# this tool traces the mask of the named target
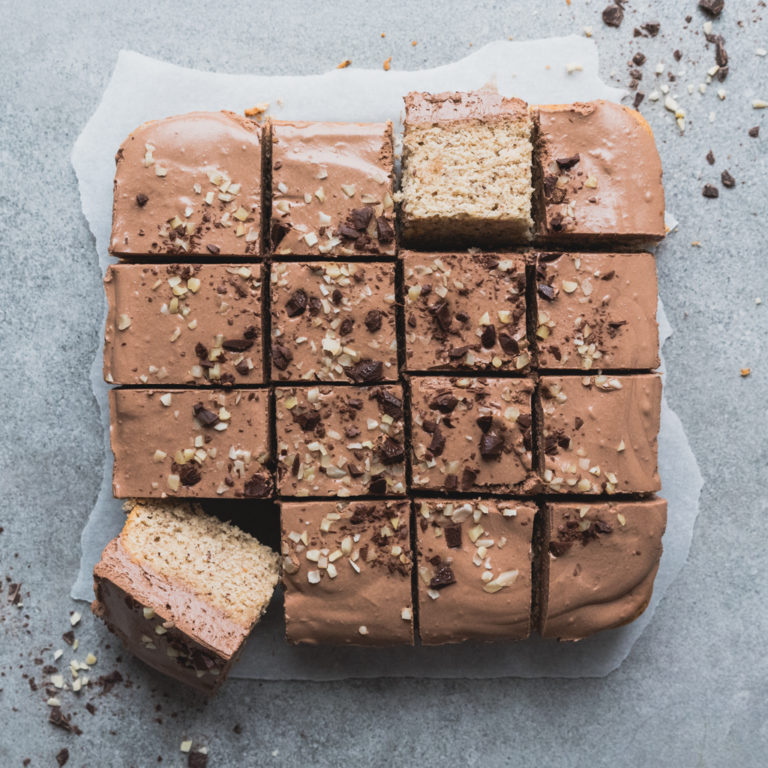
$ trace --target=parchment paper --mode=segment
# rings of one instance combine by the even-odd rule
[[[350,69],[303,77],[234,75],[200,72],[157,61],[127,50],[120,53],[113,76],[97,109],[74,144],[72,160],[78,179],[83,211],[95,238],[99,266],[103,273],[111,260],[107,252],[110,229],[114,154],[121,141],[143,121],[194,110],[230,109],[238,113],[258,102],[270,102],[270,112],[275,118],[361,121],[400,120],[403,95],[411,90],[470,90],[493,83],[503,95],[518,96],[532,103],[559,103],[600,98],[620,100],[624,92],[605,85],[598,77],[597,47],[589,39],[573,36],[526,42],[496,41],[449,65],[415,72]],[[619,667],[652,617],[658,602],[685,562],[691,542],[702,478],[678,417],[663,400],[659,441],[659,461],[664,495],[669,505],[669,520],[653,598],[644,615],[629,626],[599,634],[577,644],[560,644],[535,638],[518,644],[468,644],[435,648],[371,649],[293,647],[284,642],[281,596],[277,595],[266,616],[254,631],[233,676],[246,678],[327,680],[354,677],[450,677],[455,678],[540,677],[600,677]],[[91,382],[100,410],[103,427],[105,462],[101,490],[81,537],[82,554],[79,574],[72,588],[73,599],[92,600],[92,569],[106,543],[120,531],[124,518],[120,502],[111,497],[112,454],[109,448],[107,390],[101,376],[102,358],[99,351],[92,367]],[[661,342],[673,332],[659,306]],[[582,66],[571,74],[565,72],[569,63]]]

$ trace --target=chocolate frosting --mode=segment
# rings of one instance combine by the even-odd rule
[[[647,493],[659,490],[660,482],[657,467],[657,438],[660,420],[661,378],[657,373],[630,376],[607,376],[603,375],[579,377],[542,376],[540,389],[543,414],[543,437],[545,490],[552,493]]]
[[[488,499],[456,500],[416,499],[415,503],[418,541],[418,569],[419,631],[422,645],[431,645],[476,640],[486,641],[523,639],[530,633],[532,532],[536,507],[529,503]]]
[[[119,264],[108,267],[104,283],[109,307],[105,331],[104,356],[104,377],[107,382],[116,384],[203,385],[212,384],[261,383],[263,379],[261,316],[261,265],[139,265]]]
[[[286,638],[292,643],[364,645],[413,645],[413,608],[411,594],[410,501],[377,501],[281,503],[283,581],[285,592]]]
[[[271,242],[275,255],[350,256],[364,254],[395,254],[393,185],[394,178],[392,123],[341,123],[272,121],[272,207]]]
[[[546,506],[546,546],[544,550],[543,600],[540,632],[543,637],[577,640],[599,631],[620,626],[634,620],[643,612],[649,603],[662,550],[661,540],[666,526],[666,501],[659,499],[641,501],[589,504],[552,503]]]
[[[536,334],[538,366],[545,369],[570,369],[649,370],[658,367],[657,282],[655,260],[652,254],[567,253],[559,254],[550,253],[537,256],[537,330]]]
[[[445,92],[434,94],[423,92],[410,92],[404,98],[407,123],[415,125],[428,125],[461,121],[475,121],[490,122],[511,118],[519,120],[528,118],[528,105],[522,99],[502,97],[497,91],[480,90],[471,92]]]
[[[263,390],[202,391],[198,390],[167,391],[152,389],[110,390],[111,442],[114,455],[113,490],[115,497],[163,498],[168,497],[233,498],[270,496],[272,491],[267,393]]]
[[[550,242],[563,242],[608,240],[653,241],[665,236],[664,212],[665,208],[661,163],[651,129],[640,113],[619,104],[598,100],[592,102],[538,107],[535,112],[539,135],[536,156],[536,171],[541,189],[538,234]]]
[[[196,112],[144,123],[125,140],[117,152],[112,231],[110,252],[117,255],[203,255],[207,258],[222,256],[256,256],[260,255],[261,201],[261,125],[234,113],[223,112]]]

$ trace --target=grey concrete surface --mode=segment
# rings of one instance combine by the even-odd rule
[[[754,55],[768,40],[764,2],[729,0],[715,31],[725,36],[731,61],[725,99],[687,96],[687,83],[698,84],[715,56],[704,44],[696,1],[631,0],[621,29],[608,29],[599,18],[605,0],[463,3],[294,2],[43,2],[3,0],[1,17],[0,220],[0,614],[0,766],[56,765],[56,753],[68,747],[71,766],[187,765],[178,745],[186,738],[209,748],[209,766],[321,766],[354,765],[758,766],[766,764],[768,658],[763,647],[768,628],[768,552],[764,545],[768,472],[766,385],[768,374],[768,281],[763,220],[768,212],[765,111],[752,110],[752,98],[768,99],[768,59]],[[62,693],[62,706],[84,733],[71,735],[48,724],[44,691],[33,692],[23,675],[44,678],[35,656],[50,664],[52,649],[63,647],[66,662],[73,654],[61,639],[74,605],[67,596],[79,555],[79,532],[96,494],[102,462],[98,417],[86,374],[101,337],[97,297],[101,290],[93,243],[82,216],[69,155],[72,143],[95,107],[121,46],[196,68],[233,72],[310,73],[326,70],[347,57],[358,65],[378,66],[391,54],[393,67],[413,68],[450,61],[474,46],[504,36],[528,38],[582,31],[593,26],[604,76],[626,85],[628,60],[637,49],[648,55],[641,89],[651,92],[655,62],[689,73],[671,86],[688,110],[684,137],[660,104],[642,106],[655,130],[664,161],[669,205],[682,224],[659,252],[660,290],[676,333],[667,346],[667,395],[684,423],[706,479],[690,560],[628,659],[617,672],[601,680],[391,681],[303,684],[230,682],[217,698],[206,704],[128,659],[99,623],[86,614],[76,629],[80,660],[91,650],[99,656],[92,677],[119,669],[126,682],[105,695]],[[700,196],[704,181],[716,183],[726,167],[738,182],[714,201]],[[662,32],[655,39],[632,39],[632,27],[659,20]],[[23,608],[8,605],[6,577],[23,584]],[[761,138],[748,138],[747,129],[761,124]],[[704,160],[710,147],[718,161],[712,168]]]

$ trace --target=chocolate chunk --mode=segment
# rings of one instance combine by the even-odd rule
[[[735,187],[736,183],[734,177],[730,174],[728,170],[724,170],[721,175],[721,181],[724,187],[729,188]]]
[[[181,484],[185,486],[192,486],[200,482],[202,478],[200,470],[197,464],[192,461],[181,466],[179,470],[179,476]]]
[[[656,22],[652,22],[641,25],[643,30],[648,33],[651,37],[656,37],[660,30],[660,23]]]
[[[66,765],[69,760],[69,750],[66,748],[62,748],[56,755],[56,760],[59,767],[60,768]]]
[[[231,339],[222,341],[222,347],[226,350],[239,352],[243,352],[253,347],[253,341],[248,339]]]
[[[322,303],[320,299],[316,296],[311,296],[309,299],[309,310],[310,316],[314,317],[320,314],[322,310]]]
[[[707,198],[713,199],[719,197],[719,190],[714,186],[710,184],[705,184],[702,190],[702,195]]]
[[[715,157],[712,150],[710,149],[707,154],[706,157],[708,164],[713,165],[715,164]]]
[[[555,557],[559,557],[567,553],[572,545],[572,541],[551,541],[548,548],[550,553]]]
[[[195,352],[196,356],[202,360],[207,360],[208,356],[208,349],[202,343],[198,342],[195,346]]]
[[[136,194],[136,202],[139,207],[144,207],[149,199],[147,195],[142,193]]]
[[[580,160],[580,156],[578,153],[572,156],[561,158],[556,158],[556,162],[559,167],[563,170],[568,170],[576,165]]]
[[[402,405],[402,400],[392,393],[390,389],[379,388],[375,395],[381,409],[384,413],[397,420],[402,419],[404,415]]]
[[[341,224],[338,229],[338,233],[342,238],[351,239],[357,239],[360,235],[357,229],[347,224]]]
[[[382,320],[383,314],[380,310],[372,309],[366,315],[364,323],[367,329],[370,333],[374,333],[380,330],[382,326]]]
[[[522,413],[518,416],[517,421],[518,425],[526,429],[530,428],[532,424],[532,416],[526,413]]]
[[[250,368],[246,359],[243,359],[235,365],[235,369],[239,375],[243,376],[247,376],[250,372]]]
[[[188,768],[207,768],[208,762],[208,757],[207,753],[195,751],[191,751],[188,755]]]
[[[506,355],[513,356],[519,354],[519,342],[508,333],[505,330],[499,333],[499,342]]]
[[[380,243],[385,244],[394,241],[394,231],[390,222],[383,216],[381,216],[376,219],[377,236]]]
[[[462,530],[460,524],[453,524],[445,527],[444,532],[447,548],[460,548],[462,545]]]
[[[382,463],[387,466],[403,462],[405,453],[403,445],[388,436],[378,447],[378,456]]]
[[[643,92],[637,91],[634,96],[633,105],[634,109],[638,109],[641,104],[645,98],[645,94]]]
[[[480,340],[483,348],[490,349],[494,347],[496,342],[496,333],[495,326],[492,324],[484,327]]]
[[[748,130],[748,135],[753,138],[755,138],[759,137],[760,126],[754,126]]]
[[[60,707],[56,706],[51,708],[48,720],[51,724],[67,732],[82,735],[82,730],[71,722],[71,716],[63,713]]]
[[[368,493],[372,495],[384,495],[387,490],[386,478],[382,475],[376,475],[371,478],[368,489]]]
[[[431,410],[437,410],[445,414],[450,414],[456,407],[459,401],[454,395],[448,392],[440,394],[432,400],[429,406]]]
[[[581,417],[577,416],[574,419],[575,430],[577,431],[583,426],[584,422],[584,421]]]
[[[434,457],[439,456],[443,453],[446,441],[445,437],[437,426],[432,435],[432,439],[429,445],[428,449]]]
[[[461,491],[470,491],[474,485],[479,471],[468,468],[464,468],[462,471],[461,484]]]
[[[489,431],[493,423],[493,417],[490,415],[484,415],[476,418],[476,423],[483,433],[485,433]]]
[[[352,209],[349,213],[347,220],[349,225],[359,232],[365,231],[373,215],[373,210],[369,207],[364,207],[362,208]]]
[[[449,303],[445,300],[440,300],[428,308],[430,312],[440,328],[442,330],[446,332],[450,330],[452,320]]]
[[[298,454],[296,454],[292,463],[291,474],[295,477],[297,477],[299,473],[301,462]]]
[[[243,333],[243,337],[246,339],[253,339],[257,338],[258,334],[258,329],[254,326],[248,326]]]
[[[539,283],[537,286],[537,291],[540,296],[549,301],[553,301],[557,294],[556,290],[553,286],[543,283]]]
[[[488,431],[482,435],[480,442],[480,452],[483,457],[487,459],[492,458],[496,458],[501,455],[504,442],[501,436],[500,436],[494,431]]]
[[[347,463],[347,470],[352,478],[356,478],[361,476],[364,474],[364,470],[363,470],[356,465],[352,463]]]
[[[376,361],[368,359],[364,359],[353,365],[346,368],[345,371],[352,380],[357,383],[367,383],[381,380],[383,376],[383,363],[380,361]]]
[[[268,496],[271,490],[271,479],[268,474],[255,473],[245,482],[243,490],[243,496],[251,498],[262,498]]]
[[[641,52],[637,52],[633,57],[632,62],[637,66],[642,66],[646,60],[646,56]]]
[[[285,307],[288,317],[292,318],[303,314],[307,307],[308,299],[306,292],[302,289],[297,289],[292,295],[286,303]]]
[[[593,522],[594,529],[599,533],[604,534],[611,533],[613,529],[610,523],[608,523],[600,519]]]
[[[710,15],[717,18],[724,9],[724,0],[699,0],[698,7]]]
[[[217,245],[213,244],[207,244],[206,247],[209,252],[210,253],[215,256],[220,254],[220,249]]]
[[[679,62],[682,58],[682,52],[679,50],[675,50],[673,53],[674,60]]]
[[[468,345],[457,347],[453,347],[448,350],[449,359],[454,360],[459,360],[463,358],[472,348],[472,347]]]
[[[286,347],[279,344],[273,344],[272,349],[272,360],[275,367],[279,370],[286,370],[293,359],[293,353]]]
[[[728,66],[728,56],[724,44],[724,38],[720,35],[716,35],[714,38],[716,48],[715,57],[716,64],[721,68]]]
[[[314,431],[315,427],[321,422],[321,415],[319,411],[312,410],[306,411],[301,410],[298,408],[294,408],[291,412],[293,421],[299,425],[303,431],[309,432]]]
[[[610,27],[617,28],[621,25],[624,17],[624,13],[623,8],[616,3],[606,6],[602,12],[602,19],[605,24]]]
[[[354,326],[354,320],[348,317],[343,320],[340,326],[340,332],[342,336],[347,336],[351,334],[353,330]]]
[[[343,295],[340,289],[334,287],[331,297],[332,301],[334,305],[339,305],[342,301]]]
[[[438,425],[437,422],[429,419],[423,419],[421,426],[424,431],[430,434],[434,432]]]
[[[193,411],[194,415],[203,427],[211,427],[219,422],[219,418],[217,414],[205,408],[201,401],[193,406]]]
[[[450,473],[445,476],[444,485],[446,490],[450,492],[457,490],[458,486],[458,477],[454,474]]]
[[[431,580],[429,585],[431,589],[439,590],[452,584],[457,583],[453,572],[449,564],[441,563],[436,569],[435,573]]]

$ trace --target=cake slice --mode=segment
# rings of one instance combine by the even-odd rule
[[[401,201],[401,217],[404,239],[412,245],[447,245],[454,249],[460,244],[477,246],[524,243],[529,239],[532,223],[531,213],[532,187],[532,120],[527,104],[520,99],[503,97],[491,91],[434,94],[413,92],[405,96],[405,120]]]
[[[248,635],[267,607],[279,578],[279,555],[235,526],[204,514],[200,506],[187,504],[127,502],[130,512],[122,532],[108,544],[94,570],[95,599],[91,608],[137,657],[156,670],[210,694],[220,686],[240,652]]]

